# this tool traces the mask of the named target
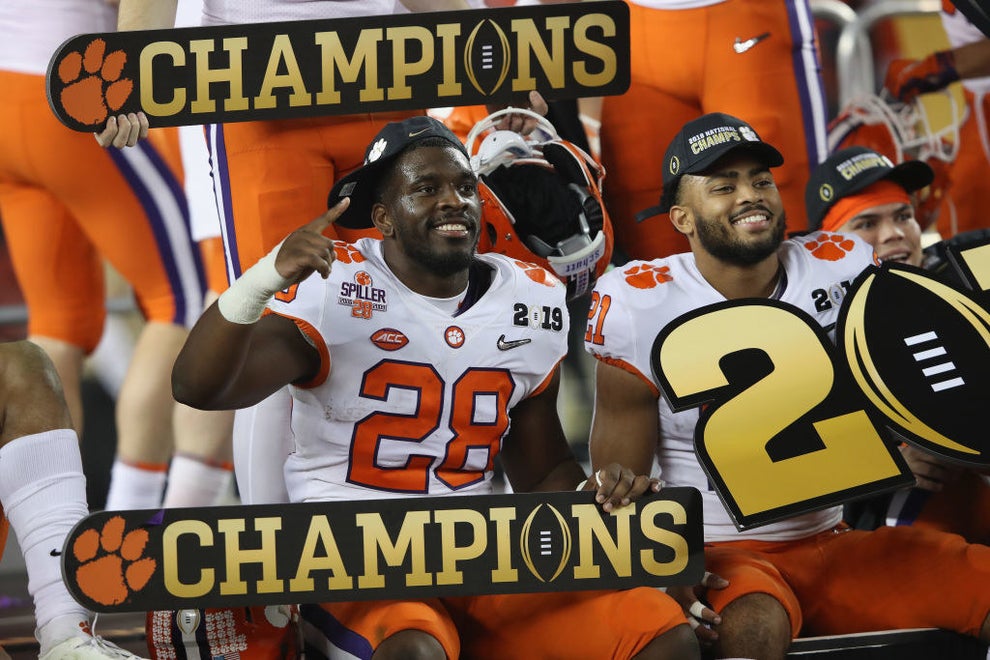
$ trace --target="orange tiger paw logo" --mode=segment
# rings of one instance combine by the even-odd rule
[[[669,273],[669,266],[658,267],[648,264],[642,264],[635,266],[628,270],[624,271],[626,282],[633,287],[641,289],[648,289],[664,283],[672,281],[673,277]]]
[[[334,241],[335,260],[345,263],[359,263],[365,261],[366,257],[358,250],[351,245],[342,241]]]
[[[819,238],[804,244],[805,248],[809,250],[813,256],[820,259],[830,261],[837,261],[843,258],[854,248],[855,244],[853,240],[836,234],[822,234]]]
[[[149,538],[148,532],[144,529],[136,529],[124,534],[125,522],[121,516],[114,516],[107,521],[99,532],[94,529],[85,530],[73,543],[72,550],[74,557],[81,564],[76,571],[75,580],[81,592],[96,602],[108,606],[125,602],[130,594],[144,588],[157,567],[155,559],[142,556]]]
[[[515,265],[523,269],[528,278],[537,283],[550,287],[556,286],[558,280],[547,270],[537,265],[517,260],[514,260]]]
[[[66,54],[58,64],[57,71],[59,79],[65,84],[60,97],[61,105],[69,116],[83,124],[96,126],[106,120],[110,113],[121,108],[133,90],[133,81],[120,77],[128,56],[122,49],[106,54],[106,42],[102,39],[96,39],[88,45],[83,53],[73,51]]]

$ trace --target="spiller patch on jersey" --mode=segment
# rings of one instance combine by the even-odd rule
[[[338,304],[352,307],[352,316],[370,319],[373,311],[387,311],[386,289],[373,287],[373,277],[366,271],[357,271],[352,281],[341,282],[338,297]]]
[[[408,337],[398,330],[393,328],[382,328],[372,334],[370,338],[372,342],[379,348],[386,351],[394,351],[406,346],[409,342]]]

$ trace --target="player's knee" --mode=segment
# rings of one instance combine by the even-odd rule
[[[54,397],[61,396],[61,386],[53,362],[41,347],[31,341],[20,341],[3,344],[3,370],[4,390],[9,403],[16,403],[16,399],[25,398],[27,403],[47,391]]]
[[[446,659],[446,653],[440,642],[433,636],[423,631],[417,630],[404,630],[390,636],[379,644],[373,655],[373,660],[442,660]]]
[[[687,624],[680,624],[653,639],[650,643],[634,656],[634,660],[692,660],[701,658],[699,643],[694,633]]]
[[[763,593],[751,593],[736,599],[723,608],[720,614],[723,622],[716,628],[719,635],[718,646],[730,656],[758,657],[750,654],[756,653],[769,658],[782,657],[789,646],[792,638],[790,619],[784,606],[773,596]]]
[[[71,428],[71,422],[64,398],[61,384],[52,361],[41,347],[29,341],[21,341],[0,344],[0,411],[5,419],[1,425],[4,431],[0,436],[0,445],[17,437],[56,428]]]

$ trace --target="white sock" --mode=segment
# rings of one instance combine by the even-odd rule
[[[225,496],[230,489],[232,481],[232,466],[225,466],[214,465],[190,456],[177,454],[172,459],[168,474],[168,481],[163,504],[164,508],[202,506],[211,506],[217,504],[221,497]]]
[[[140,467],[123,462],[117,457],[112,465],[110,486],[105,509],[111,511],[134,509],[156,509],[161,507],[167,472],[167,466]]]
[[[64,585],[60,569],[61,555],[66,537],[76,523],[87,515],[85,482],[76,433],[69,428],[20,437],[0,447],[0,502],[24,556],[29,581],[28,589],[34,600],[39,642],[52,644],[74,634],[82,634],[80,623],[88,623],[90,613],[73,599]],[[61,638],[53,639],[53,634],[61,634]]]

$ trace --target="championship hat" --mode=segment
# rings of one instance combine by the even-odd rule
[[[895,165],[887,156],[863,146],[853,146],[835,152],[812,172],[805,191],[805,197],[809,228],[815,230],[819,229],[830,209],[840,200],[860,192],[878,181],[888,180],[901,186],[908,194],[931,184],[934,178],[934,171],[925,161],[911,160]]]
[[[663,192],[659,204],[638,213],[635,218],[640,221],[657,214],[669,212],[674,198],[674,191],[683,175],[703,173],[723,156],[737,149],[746,149],[765,161],[770,168],[783,165],[783,157],[777,149],[762,140],[750,125],[738,118],[724,113],[710,113],[686,123],[673,139],[665,153],[663,163]]]
[[[415,143],[431,138],[442,138],[468,157],[467,151],[461,141],[441,122],[427,116],[414,116],[401,121],[388,123],[373,139],[367,149],[363,165],[335,183],[328,196],[328,207],[332,207],[344,197],[350,197],[350,205],[335,223],[345,228],[362,229],[372,228],[371,211],[374,201],[374,193],[380,178],[387,168],[402,152]]]

